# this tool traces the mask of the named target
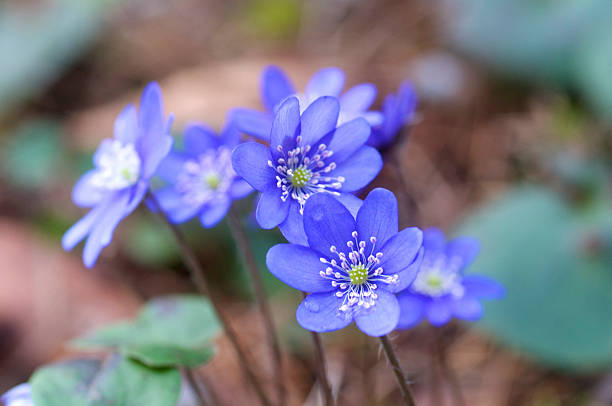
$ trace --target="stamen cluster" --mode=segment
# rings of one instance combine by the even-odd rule
[[[383,253],[376,251],[376,237],[370,237],[371,248],[370,253],[366,255],[366,241],[359,241],[357,230],[352,233],[353,240],[347,242],[348,254],[338,250],[336,246],[330,246],[330,252],[338,258],[329,260],[321,256],[320,261],[328,266],[325,271],[319,272],[322,278],[331,280],[332,286],[338,289],[335,295],[344,299],[339,311],[346,312],[355,308],[355,306],[367,309],[375,305],[378,296],[375,292],[378,288],[378,283],[397,284],[399,279],[399,275],[383,275],[383,268],[379,266]]]
[[[91,179],[91,184],[99,188],[103,188],[109,190],[116,190],[125,188],[134,184],[139,180],[140,172],[141,160],[133,144],[129,143],[125,144],[118,140],[105,140],[109,143],[97,153],[96,164],[97,168]]]
[[[421,268],[416,278],[411,287],[411,291],[435,298],[444,296],[450,294],[456,298],[462,297],[464,293],[464,289],[461,276],[459,272],[461,265],[461,260],[458,258],[449,258],[443,253],[433,257],[427,256],[422,263]]]

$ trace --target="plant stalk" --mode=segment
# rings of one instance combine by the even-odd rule
[[[406,405],[409,406],[414,406],[416,405],[410,390],[408,382],[404,372],[400,365],[397,357],[395,353],[389,340],[388,336],[384,335],[384,336],[379,337],[384,351],[388,360],[391,365]]]

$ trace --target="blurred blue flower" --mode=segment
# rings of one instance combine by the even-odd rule
[[[365,145],[370,133],[370,127],[363,118],[357,118],[336,128],[339,111],[339,104],[337,98],[325,96],[316,100],[300,115],[299,99],[293,97],[286,99],[277,110],[271,130],[270,148],[253,141],[236,146],[232,156],[233,167],[250,185],[261,193],[256,212],[256,218],[262,228],[269,229],[279,226],[286,239],[293,243],[306,244],[302,216],[305,203],[312,195],[322,193],[331,194],[350,206],[360,200],[349,193],[359,190],[372,181],[382,168],[382,158],[376,149]]]
[[[174,150],[162,162],[157,174],[170,184],[154,193],[170,222],[180,223],[197,216],[204,227],[212,227],[224,218],[233,200],[243,198],[253,191],[250,185],[236,174],[232,166],[231,159],[232,150],[240,143],[239,132],[229,124],[219,136],[211,129],[197,123],[188,127],[183,134],[183,151]]]
[[[149,181],[156,171],[160,163],[171,149],[173,140],[169,133],[172,117],[168,120],[164,119],[161,91],[157,83],[151,83],[145,89],[142,96],[139,113],[133,105],[128,105],[117,117],[114,127],[114,138],[104,139],[93,157],[95,168],[84,174],[73,189],[72,200],[77,206],[93,208],[65,233],[62,240],[63,249],[70,250],[87,236],[83,254],[84,264],[88,267],[93,266],[103,248],[111,242],[114,230],[120,221],[134,210],[142,200],[149,187]]]
[[[4,394],[0,399],[5,406],[34,406],[34,404],[31,395],[31,389],[29,383],[23,383],[11,389]]]
[[[347,326],[354,320],[361,331],[372,336],[380,336],[388,333],[396,327],[400,313],[400,308],[395,294],[407,288],[414,280],[422,258],[422,232],[417,228],[408,228],[398,232],[398,203],[392,192],[378,188],[369,193],[355,218],[345,206],[328,194],[316,194],[307,201],[304,210],[304,226],[309,246],[290,244],[278,244],[268,251],[266,260],[269,271],[289,286],[310,293],[298,307],[296,315],[298,323],[306,329],[317,332],[327,332],[337,330]]]
[[[422,263],[414,283],[406,290],[398,295],[401,311],[398,328],[403,329],[409,328],[417,324],[425,317],[433,326],[439,326],[448,322],[452,317],[472,321],[478,320],[482,315],[483,310],[479,299],[494,299],[501,298],[506,292],[501,284],[485,276],[473,275],[464,275],[463,271],[477,256],[479,249],[479,242],[472,238],[462,237],[446,242],[443,232],[435,228],[431,228],[424,231],[424,240],[423,244],[425,251]]]
[[[340,125],[359,117],[364,118],[372,126],[379,126],[383,121],[383,116],[380,112],[368,110],[376,98],[377,88],[371,83],[358,84],[341,94],[345,81],[345,74],[341,69],[333,67],[321,69],[312,76],[303,93],[298,92],[286,75],[281,69],[275,66],[268,66],[263,71],[261,81],[261,96],[266,112],[240,108],[232,110],[232,119],[237,125],[240,131],[267,141],[269,140],[273,116],[282,101],[291,96],[295,96],[299,101],[300,112],[302,113],[318,98],[324,96],[331,96],[339,98],[340,108],[337,124]]]
[[[404,126],[408,124],[414,119],[417,103],[417,96],[412,85],[408,82],[403,82],[396,93],[387,95],[383,103],[383,120],[381,124],[373,127],[371,137],[367,143],[378,148],[383,148],[391,145]]]

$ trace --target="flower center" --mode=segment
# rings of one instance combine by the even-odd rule
[[[431,258],[426,256],[417,275],[417,276],[411,287],[411,291],[424,295],[432,297],[441,297],[450,294],[456,297],[461,297],[464,293],[464,289],[461,283],[461,275],[457,272],[458,268],[443,255],[438,255],[437,257]]]
[[[281,145],[277,146],[277,150],[281,155],[275,163],[268,161],[268,165],[276,171],[277,187],[282,190],[281,198],[284,202],[290,197],[300,203],[300,213],[302,213],[306,200],[314,193],[324,192],[339,195],[338,189],[340,189],[345,178],[341,176],[333,177],[328,174],[336,168],[336,162],[326,163],[334,153],[324,144],[320,144],[316,149],[312,149],[310,145],[299,146],[289,151],[285,151]],[[302,137],[298,136],[295,141],[299,145],[302,141]]]
[[[133,144],[123,144],[118,140],[113,140],[108,144],[104,145],[96,154],[95,162],[97,167],[90,181],[94,186],[111,190],[116,190],[125,188],[134,184],[138,181],[140,173],[141,160]]]
[[[335,246],[330,246],[330,252],[336,257],[329,260],[325,258],[320,258],[321,262],[327,265],[325,271],[320,271],[320,276],[325,279],[331,280],[331,284],[336,290],[335,295],[343,300],[339,310],[345,312],[358,309],[362,307],[367,309],[376,304],[378,296],[375,292],[378,288],[380,283],[391,284],[397,284],[399,279],[398,274],[384,275],[384,269],[379,266],[382,252],[376,252],[376,237],[370,237],[371,248],[370,253],[366,255],[366,241],[358,241],[358,235],[355,230],[352,234],[353,240],[346,243],[347,253],[339,251]]]
[[[227,192],[233,181],[237,176],[231,164],[231,150],[225,146],[221,146],[216,150],[210,150],[200,155],[195,159],[186,160],[178,176],[175,186],[176,191],[180,194],[185,202],[191,205],[196,206],[205,204]]]
[[[289,177],[291,182],[293,186],[297,188],[301,188],[305,186],[312,177],[312,172],[308,169],[304,167],[298,167]]]

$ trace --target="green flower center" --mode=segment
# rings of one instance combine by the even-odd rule
[[[205,176],[204,180],[209,189],[214,190],[216,190],[219,186],[221,182],[221,180],[218,174],[214,173],[210,173]]]
[[[308,169],[303,167],[299,167],[295,169],[290,177],[290,180],[293,186],[297,188],[301,188],[305,186],[312,177],[312,172]]]
[[[353,265],[348,272],[350,278],[351,284],[359,286],[365,283],[368,279],[368,272],[365,267],[366,266],[360,265]]]
[[[426,282],[429,287],[433,289],[438,289],[442,287],[442,280],[438,274],[432,273],[427,278]]]

